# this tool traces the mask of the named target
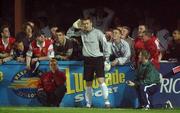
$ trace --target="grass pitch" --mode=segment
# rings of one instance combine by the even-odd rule
[[[63,108],[51,107],[0,107],[0,113],[180,113],[180,109],[171,109],[173,110],[167,109],[152,109],[148,110],[138,109],[131,109],[115,108],[110,109],[96,108],[71,108],[67,107]]]

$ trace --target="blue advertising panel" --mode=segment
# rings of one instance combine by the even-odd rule
[[[37,73],[32,73],[27,71],[25,65],[26,64],[22,64],[15,61],[12,61],[5,64],[1,65],[0,66],[0,74],[1,78],[0,87],[0,105],[6,106],[13,105],[17,106],[18,105],[36,106],[40,105],[36,98],[37,85],[38,83],[39,77],[43,73],[49,71],[48,62],[41,62],[40,66]],[[119,107],[128,106],[137,107],[138,101],[136,97],[136,93],[134,89],[133,88],[129,88],[125,83],[126,79],[127,80],[133,79],[134,75],[134,71],[131,69],[129,65],[124,65],[126,66],[118,66],[113,68],[108,72],[106,72],[106,83],[109,89],[109,97],[112,107]],[[83,63],[81,62],[74,61],[71,61],[67,62],[59,62],[59,65],[60,69],[66,73],[67,81],[66,80],[67,86],[67,92],[61,103],[61,106],[70,107],[72,107],[77,106],[75,107],[85,106],[85,89],[86,83],[83,79]],[[93,106],[98,107],[102,107],[104,106],[104,102],[101,91],[96,80],[94,80],[93,83]]]
[[[0,66],[0,106],[16,106],[20,105],[31,106],[39,106],[41,105],[36,98],[36,94],[39,77],[43,73],[49,71],[48,63],[47,61],[41,62],[37,72],[33,73],[26,70],[25,64],[20,63],[15,61],[11,61]],[[120,66],[113,67],[110,71],[105,74],[106,81],[105,81],[108,87],[109,91],[109,97],[112,107],[137,107],[139,103],[138,102],[137,95],[135,89],[126,85],[125,80],[134,80],[134,71],[129,64],[128,65]],[[83,62],[75,61],[59,61],[58,63],[61,70],[65,72],[67,78],[66,82],[67,86],[67,92],[61,103],[61,106],[68,107],[81,107],[85,106],[85,89],[86,83],[83,79]],[[180,76],[178,72],[174,74],[171,70],[175,67],[179,65],[175,63],[162,63],[161,66],[161,72],[163,76],[167,76],[167,78],[163,80],[161,86],[160,91],[153,96],[152,102],[154,106],[162,106],[166,100],[170,100],[175,106],[180,107]],[[104,102],[101,91],[98,85],[97,80],[93,80],[93,107],[104,107]]]
[[[180,67],[179,63],[173,63],[167,62],[163,62],[160,67],[160,71],[163,77],[163,80],[161,84],[160,91],[153,96],[152,102],[155,107],[161,107],[163,106],[165,102],[169,100],[175,108],[176,107],[180,107]]]

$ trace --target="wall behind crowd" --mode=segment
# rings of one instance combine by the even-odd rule
[[[42,15],[46,15],[49,19],[52,22],[60,24],[63,28],[68,29],[74,21],[78,18],[82,16],[82,11],[83,9],[96,7],[102,6],[106,6],[110,8],[115,11],[116,15],[114,16],[120,18],[120,24],[124,24],[128,26],[133,27],[137,26],[139,20],[140,21],[145,19],[148,17],[153,18],[158,21],[161,22],[160,24],[171,30],[172,30],[177,27],[178,12],[180,9],[178,5],[179,0],[168,0],[164,1],[162,0],[156,1],[150,0],[152,1],[136,0],[137,1],[128,0],[124,1],[124,0],[85,0],[87,1],[79,0],[74,0],[76,1],[68,0],[60,0],[62,1],[56,0],[52,1],[48,0],[45,2],[42,0],[26,0],[26,18],[35,18],[38,16]],[[46,13],[42,14],[44,10]]]
[[[152,17],[157,21],[163,26],[167,28],[171,31],[175,29],[177,26],[177,20],[180,19],[180,15],[178,15],[178,11],[180,10],[179,4],[179,0],[146,0],[135,0],[137,1],[131,0],[84,0],[45,0],[47,1],[41,0],[26,0],[24,4],[25,8],[25,16],[24,21],[29,20],[35,20],[40,16],[45,16],[49,19],[49,23],[56,23],[60,26],[67,30],[76,19],[82,17],[82,10],[87,8],[91,8],[101,6],[106,6],[114,10],[116,14],[114,18],[118,17],[119,19],[119,23],[122,24],[132,27],[136,27],[137,26],[139,21]],[[14,37],[14,0],[1,0],[0,3],[0,24],[7,23],[8,23],[12,26],[11,30]]]
[[[4,24],[8,24],[9,25],[11,29],[10,30],[12,35],[14,36],[15,31],[14,28],[14,0],[0,0],[0,26]]]

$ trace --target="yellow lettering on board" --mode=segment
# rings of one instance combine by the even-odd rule
[[[75,90],[71,89],[71,81],[69,68],[66,68],[65,70],[66,76],[67,80],[66,78],[66,82],[67,86],[66,84],[67,90],[67,94],[70,94],[75,93]]]
[[[83,90],[83,78],[82,73],[73,73],[75,81],[75,88],[76,92],[82,92]]]
[[[0,72],[0,81],[4,80],[3,79],[3,72]]]

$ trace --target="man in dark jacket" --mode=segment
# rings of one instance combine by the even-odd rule
[[[130,86],[135,86],[137,90],[140,102],[140,107],[142,107],[146,109],[149,109],[150,107],[150,103],[149,96],[153,95],[154,93],[158,91],[160,82],[159,72],[157,71],[153,65],[149,60],[150,56],[150,53],[145,50],[141,50],[143,51],[140,51],[139,56],[140,63],[138,69],[137,68],[136,79],[133,81],[127,81],[127,84]]]
[[[37,94],[38,99],[43,105],[44,106],[49,106],[58,107],[61,102],[61,101],[65,94],[66,90],[65,81],[66,81],[66,77],[64,73],[60,71],[59,72],[58,65],[58,64],[56,60],[55,59],[51,59],[49,63],[50,69],[50,71],[43,74],[40,79],[40,82]]]

